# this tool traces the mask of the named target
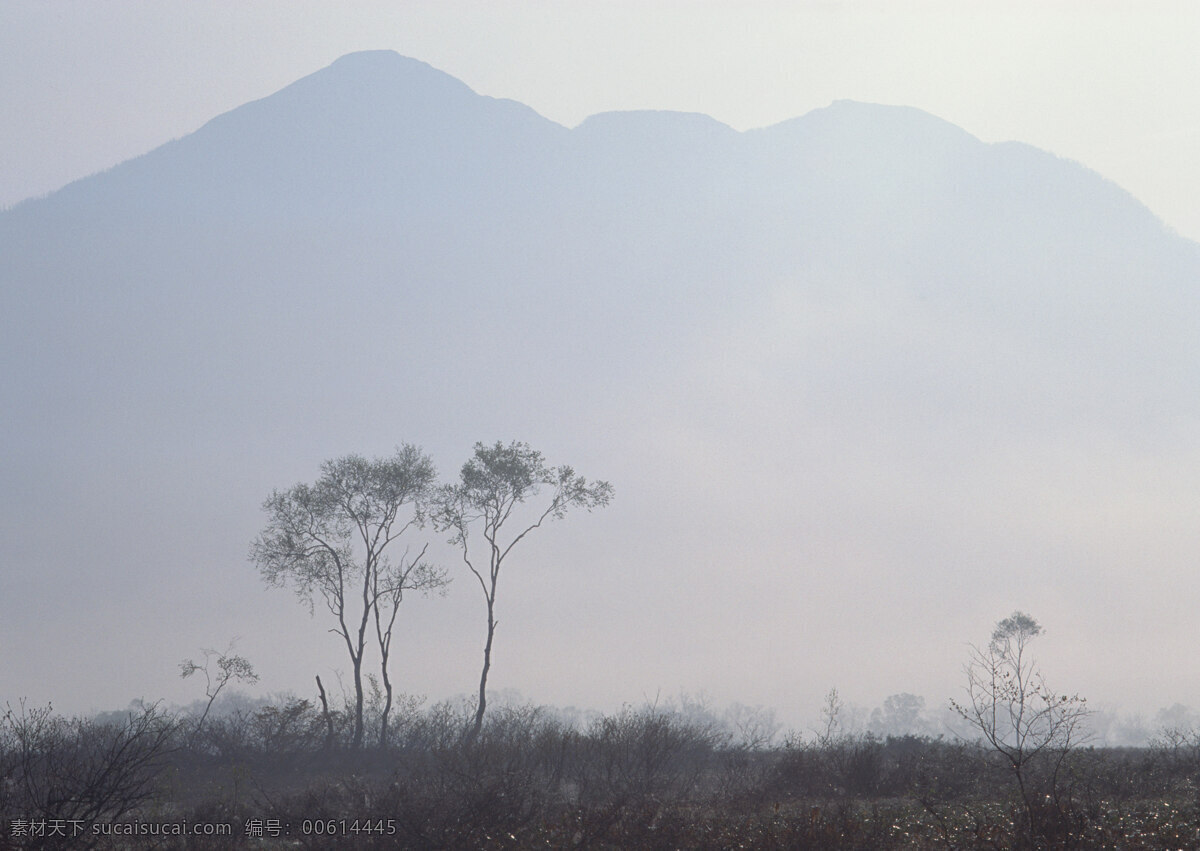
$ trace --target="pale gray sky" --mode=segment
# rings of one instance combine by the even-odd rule
[[[773,124],[842,98],[916,106],[954,123],[986,141],[1020,140],[1082,162],[1122,185],[1182,234],[1200,240],[1200,53],[1200,5],[1182,0],[1139,2],[753,2],[565,2],[533,1],[331,2],[324,0],[106,0],[4,0],[0,13],[0,207],[46,192],[192,131],[217,114],[276,90],[351,51],[385,47],[431,63],[485,94],[518,100],[570,127],[592,113],[618,109],[657,108],[704,112],[739,129]]]

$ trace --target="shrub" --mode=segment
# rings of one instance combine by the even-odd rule
[[[134,811],[154,796],[156,779],[175,747],[179,721],[153,703],[129,712],[121,722],[56,716],[50,707],[30,708],[23,703],[15,709],[10,706],[0,718],[0,820],[34,819],[80,825],[116,820]],[[90,847],[87,834],[70,840],[71,847]],[[53,837],[42,843],[35,842],[31,847],[52,847]]]

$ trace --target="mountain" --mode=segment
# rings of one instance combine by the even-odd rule
[[[336,650],[284,594],[265,594],[244,556],[269,491],[315,477],[320,460],[349,452],[383,453],[402,440],[426,445],[450,476],[475,440],[524,439],[618,487],[613,509],[557,528],[512,579],[498,677],[548,701],[604,703],[683,686],[750,702],[800,705],[835,682],[863,692],[939,691],[958,674],[962,643],[1017,606],[1076,629],[1056,649],[1086,685],[1116,696],[1163,681],[1153,664],[1115,679],[1093,651],[1127,646],[1103,624],[1115,599],[1144,621],[1159,653],[1191,645],[1171,613],[1200,603],[1200,594],[1177,586],[1198,553],[1189,496],[1198,467],[1199,247],[1171,233],[1137,200],[1083,166],[1015,142],[991,146],[920,110],[843,101],[771,127],[740,133],[706,116],[667,112],[603,113],[569,130],[512,101],[482,97],[443,72],[387,51],[352,54],[272,95],[219,116],[191,135],[0,215],[0,436],[4,441],[0,664],[10,697],[69,689],[110,700],[157,688],[176,660],[236,633],[283,687],[300,687]],[[443,695],[469,686],[479,637],[469,582],[445,602],[414,602],[406,673],[415,689]]]

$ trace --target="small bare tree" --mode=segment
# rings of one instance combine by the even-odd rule
[[[451,532],[450,543],[460,546],[464,563],[479,582],[487,607],[487,631],[474,724],[470,736],[477,737],[482,726],[486,705],[486,690],[496,626],[495,607],[498,579],[503,564],[518,543],[549,519],[562,519],[570,508],[591,509],[608,505],[614,490],[609,483],[601,481],[590,484],[569,466],[548,467],[541,453],[520,442],[513,442],[507,445],[498,442],[491,447],[478,442],[474,448],[474,456],[463,465],[458,483],[444,486],[438,493],[434,518],[438,529]],[[518,509],[541,493],[544,487],[551,493],[531,514],[520,515]],[[474,528],[483,539],[482,544],[470,537]]]
[[[431,460],[419,447],[404,445],[390,458],[369,460],[354,454],[322,464],[322,476],[314,485],[298,484],[286,491],[273,493],[263,505],[269,516],[268,526],[251,547],[251,557],[268,583],[278,586],[290,583],[312,612],[315,598],[320,597],[336,620],[332,631],[343,640],[352,664],[355,694],[353,747],[362,747],[364,736],[363,708],[364,704],[363,663],[373,616],[380,646],[390,711],[391,685],[386,673],[397,609],[405,590],[427,590],[446,584],[445,573],[423,562],[424,549],[411,559],[408,552],[394,563],[386,551],[401,535],[424,524],[425,504],[437,474]]]
[[[1029,842],[1035,844],[1059,829],[1063,822],[1063,770],[1069,754],[1087,740],[1085,722],[1089,712],[1084,698],[1055,691],[1048,686],[1041,671],[1028,652],[1028,645],[1043,629],[1030,615],[1018,611],[998,623],[986,648],[971,647],[971,657],[964,669],[967,679],[965,702],[950,701],[955,711],[1010,770],[1023,805]]]
[[[223,689],[232,681],[236,681],[250,684],[257,683],[259,678],[251,663],[245,657],[232,653],[236,644],[236,639],[223,651],[208,649],[201,650],[204,660],[203,666],[189,658],[180,663],[181,677],[186,679],[197,673],[202,673],[205,680],[205,693],[208,700],[200,717],[192,730],[190,741],[194,741],[200,733],[206,719],[215,701]],[[215,657],[216,663],[216,671],[210,668]]]

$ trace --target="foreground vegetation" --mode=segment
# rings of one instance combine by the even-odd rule
[[[314,702],[290,698],[266,706],[207,717],[171,714],[151,705],[105,719],[63,719],[47,709],[11,708],[0,726],[0,848],[201,848],[659,848],[902,849],[915,848],[1200,848],[1200,736],[1176,730],[1143,749],[1073,749],[1057,764],[1054,784],[1035,761],[1023,780],[1040,794],[1028,808],[1002,755],[984,745],[929,737],[840,734],[832,723],[821,733],[772,744],[774,729],[751,718],[736,726],[697,706],[641,707],[575,724],[542,707],[495,707],[476,736],[473,707],[442,704],[425,709],[401,700],[384,745],[354,749],[354,713],[324,713]],[[167,835],[185,823],[190,834],[226,826],[227,835]]]

